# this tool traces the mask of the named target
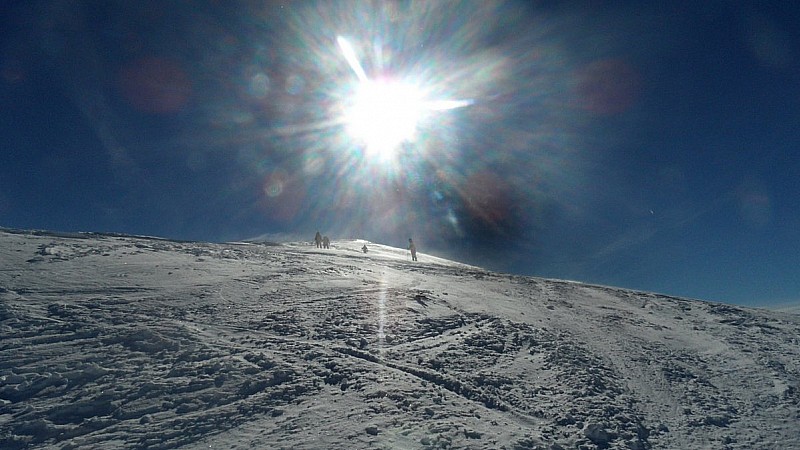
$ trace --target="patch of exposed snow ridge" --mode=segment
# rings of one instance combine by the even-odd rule
[[[800,318],[796,315],[562,281],[500,274],[419,253],[419,262],[410,262],[406,250],[357,240],[333,241],[331,249],[318,249],[306,243],[273,244],[180,242],[143,237],[89,233],[71,234],[0,229],[0,448],[148,448],[299,448],[641,449],[710,448],[798,448],[800,409]]]

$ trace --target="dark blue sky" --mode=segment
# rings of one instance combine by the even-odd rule
[[[68,231],[109,231],[218,242],[267,235],[310,238],[318,228],[333,238],[358,237],[400,247],[413,235],[420,250],[507,272],[576,280],[749,305],[800,301],[800,153],[800,7],[794,2],[602,2],[456,2],[98,1],[39,1],[4,2],[0,43],[0,226]],[[351,41],[368,77],[412,79],[436,99],[469,100],[469,106],[431,114],[389,163],[370,159],[362,143],[348,134],[341,115],[358,79],[337,46],[337,35]]]

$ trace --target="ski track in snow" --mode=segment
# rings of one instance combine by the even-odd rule
[[[0,236],[0,449],[148,448],[455,448],[498,449],[800,448],[800,368],[800,316],[572,282],[500,274],[420,254],[419,263],[408,262],[405,250],[369,243],[369,254],[359,252],[364,240],[336,240],[328,251],[303,243],[275,244],[178,242],[135,236],[2,230]]]

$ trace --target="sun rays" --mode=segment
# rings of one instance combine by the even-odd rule
[[[471,104],[470,100],[434,100],[426,98],[424,89],[403,79],[390,76],[374,79],[370,79],[359,61],[356,51],[346,38],[338,35],[337,42],[343,56],[358,79],[358,83],[351,96],[345,99],[343,120],[349,135],[365,148],[365,155],[376,158],[382,162],[391,162],[403,143],[414,142],[419,124],[432,112],[460,108]]]

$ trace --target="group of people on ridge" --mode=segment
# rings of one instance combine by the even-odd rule
[[[314,241],[316,245],[316,248],[320,248],[329,249],[330,247],[330,240],[328,236],[322,236],[319,231],[317,231],[314,238]]]
[[[318,230],[315,235],[314,240],[317,248],[330,249],[330,239],[326,236],[322,236]],[[417,255],[415,243],[413,242],[412,238],[408,238],[408,246],[407,248],[410,252],[412,261],[417,261]],[[361,249],[365,254],[369,251],[365,243]]]

